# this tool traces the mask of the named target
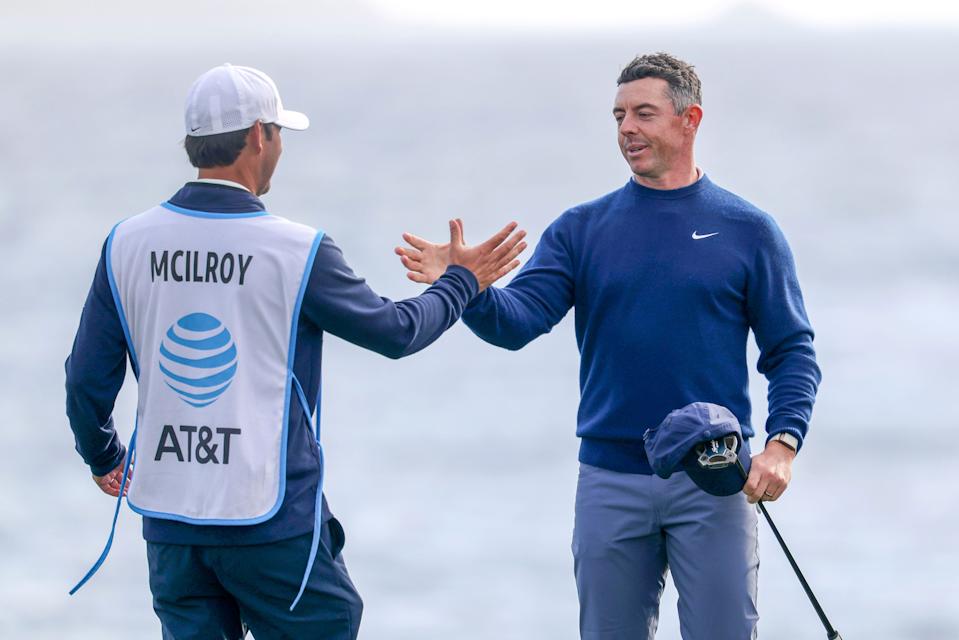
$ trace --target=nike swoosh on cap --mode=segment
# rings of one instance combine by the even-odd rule
[[[692,239],[697,240],[703,239],[718,235],[719,233],[720,232],[708,233],[710,234],[699,235],[695,230],[692,235]]]

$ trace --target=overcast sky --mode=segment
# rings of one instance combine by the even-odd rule
[[[812,25],[824,26],[928,24],[932,25],[959,24],[959,3],[941,0],[910,0],[906,2],[885,0],[754,0],[748,3],[741,0],[684,0],[677,2],[630,0],[596,0],[569,2],[558,0],[472,0],[464,2],[451,2],[447,0],[369,0],[373,6],[396,19],[413,20],[438,24],[467,24],[497,26],[581,27],[600,26],[614,26],[641,16],[643,21],[653,25],[681,25],[697,21],[714,19],[732,11],[749,13],[753,10],[765,11]]]
[[[813,27],[846,27],[931,26],[952,28],[959,26],[959,3],[942,0],[749,0],[684,0],[677,2],[634,0],[381,0],[272,0],[268,5],[256,0],[171,0],[150,4],[125,0],[90,0],[81,4],[72,0],[31,0],[27,2],[0,2],[0,32],[24,36],[24,30],[42,34],[64,33],[77,36],[79,31],[116,33],[118,24],[126,30],[148,23],[152,28],[173,26],[192,32],[226,25],[252,31],[267,24],[296,32],[318,31],[348,23],[360,28],[402,24],[432,27],[525,29],[551,31],[674,26],[686,28],[723,19],[731,24],[784,22]]]

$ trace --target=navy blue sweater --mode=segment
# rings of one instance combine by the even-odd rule
[[[745,435],[752,436],[746,355],[747,332],[752,328],[761,353],[757,369],[769,379],[767,434],[786,432],[804,440],[820,378],[813,347],[813,332],[807,319],[791,253],[783,234],[770,216],[703,177],[692,185],[676,190],[653,190],[630,180],[622,189],[567,211],[545,231],[531,259],[506,288],[489,288],[470,303],[462,318],[474,333],[492,344],[516,350],[552,328],[575,305],[575,330],[581,357],[577,435],[581,437],[580,462],[617,471],[651,474],[641,438],[645,430],[660,423],[669,412],[697,400],[726,406],[739,418]]]
[[[424,349],[454,324],[478,288],[474,275],[464,267],[452,266],[435,284],[418,297],[395,303],[374,293],[365,280],[355,275],[330,237],[325,235],[318,249],[303,300],[296,338],[294,369],[313,411],[320,384],[323,331],[394,359]],[[122,462],[126,451],[114,428],[112,411],[126,372],[127,349],[102,254],[83,312],[71,355],[66,362],[66,407],[77,450],[96,476],[106,474]],[[290,411],[286,493],[279,511],[272,519],[252,526],[198,526],[170,520],[143,517],[143,533],[145,540],[162,543],[211,545],[256,544],[285,539],[310,532],[313,526],[318,469],[315,436],[302,411]],[[208,183],[189,183],[168,200],[171,204],[194,210],[221,213],[242,213],[266,210],[262,202],[246,190]],[[324,500],[324,519],[330,517]]]

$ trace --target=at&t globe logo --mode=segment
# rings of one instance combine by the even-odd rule
[[[216,317],[203,313],[192,313],[181,318],[169,328],[160,344],[159,368],[164,376],[166,384],[185,402],[194,407],[204,407],[216,401],[229,388],[237,369],[237,349],[230,332]]]

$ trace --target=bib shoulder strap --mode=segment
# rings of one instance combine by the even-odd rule
[[[315,433],[318,447],[320,467],[315,502],[314,525],[310,551],[308,560],[299,590],[289,609],[292,612],[300,600],[304,592],[316,558],[323,524],[322,519],[322,507],[323,481],[325,468],[323,450],[320,441],[320,426],[318,417],[315,427]],[[298,379],[291,371],[290,375],[300,404],[307,419],[308,423],[313,422],[306,396]]]

